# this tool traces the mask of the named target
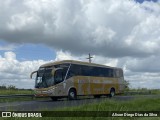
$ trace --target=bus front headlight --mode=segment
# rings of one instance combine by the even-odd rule
[[[48,94],[54,94],[55,90],[55,88],[50,89],[48,90]]]

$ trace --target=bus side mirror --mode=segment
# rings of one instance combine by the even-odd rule
[[[32,76],[33,74],[39,72],[37,71],[33,71],[30,75],[31,80],[32,78]]]

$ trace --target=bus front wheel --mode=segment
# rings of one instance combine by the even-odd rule
[[[68,99],[71,100],[75,100],[77,97],[76,90],[74,89],[70,89],[68,95]]]

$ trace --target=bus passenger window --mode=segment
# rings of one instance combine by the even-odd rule
[[[64,70],[59,69],[61,70],[57,70],[55,73],[54,78],[56,83],[58,83],[62,82],[64,78],[63,71]]]
[[[72,77],[76,75],[71,71],[69,71],[66,79],[70,78],[71,77]]]

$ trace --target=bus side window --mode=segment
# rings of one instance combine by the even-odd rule
[[[118,69],[114,71],[116,71],[116,77],[120,77],[120,72]]]
[[[119,73],[120,76],[118,77],[123,77],[123,72],[120,68]]]
[[[80,74],[84,76],[90,76],[91,74],[91,67],[89,65],[89,67],[84,65],[82,66],[81,64],[81,70]]]
[[[72,64],[69,71],[68,72],[67,78],[65,79],[67,79],[74,76],[80,75],[81,70],[79,66],[80,65]]]
[[[113,69],[108,69],[109,73],[109,77],[114,77]]]
[[[101,77],[105,77],[106,72],[105,68],[98,68],[98,76]]]
[[[113,77],[117,77],[116,74],[116,69],[113,69]]]
[[[63,81],[64,79],[63,71],[60,69],[61,70],[57,70],[55,73],[54,78],[56,83],[59,83]]]
[[[75,76],[75,74],[70,70],[68,73],[66,80],[67,79],[71,77]]]

